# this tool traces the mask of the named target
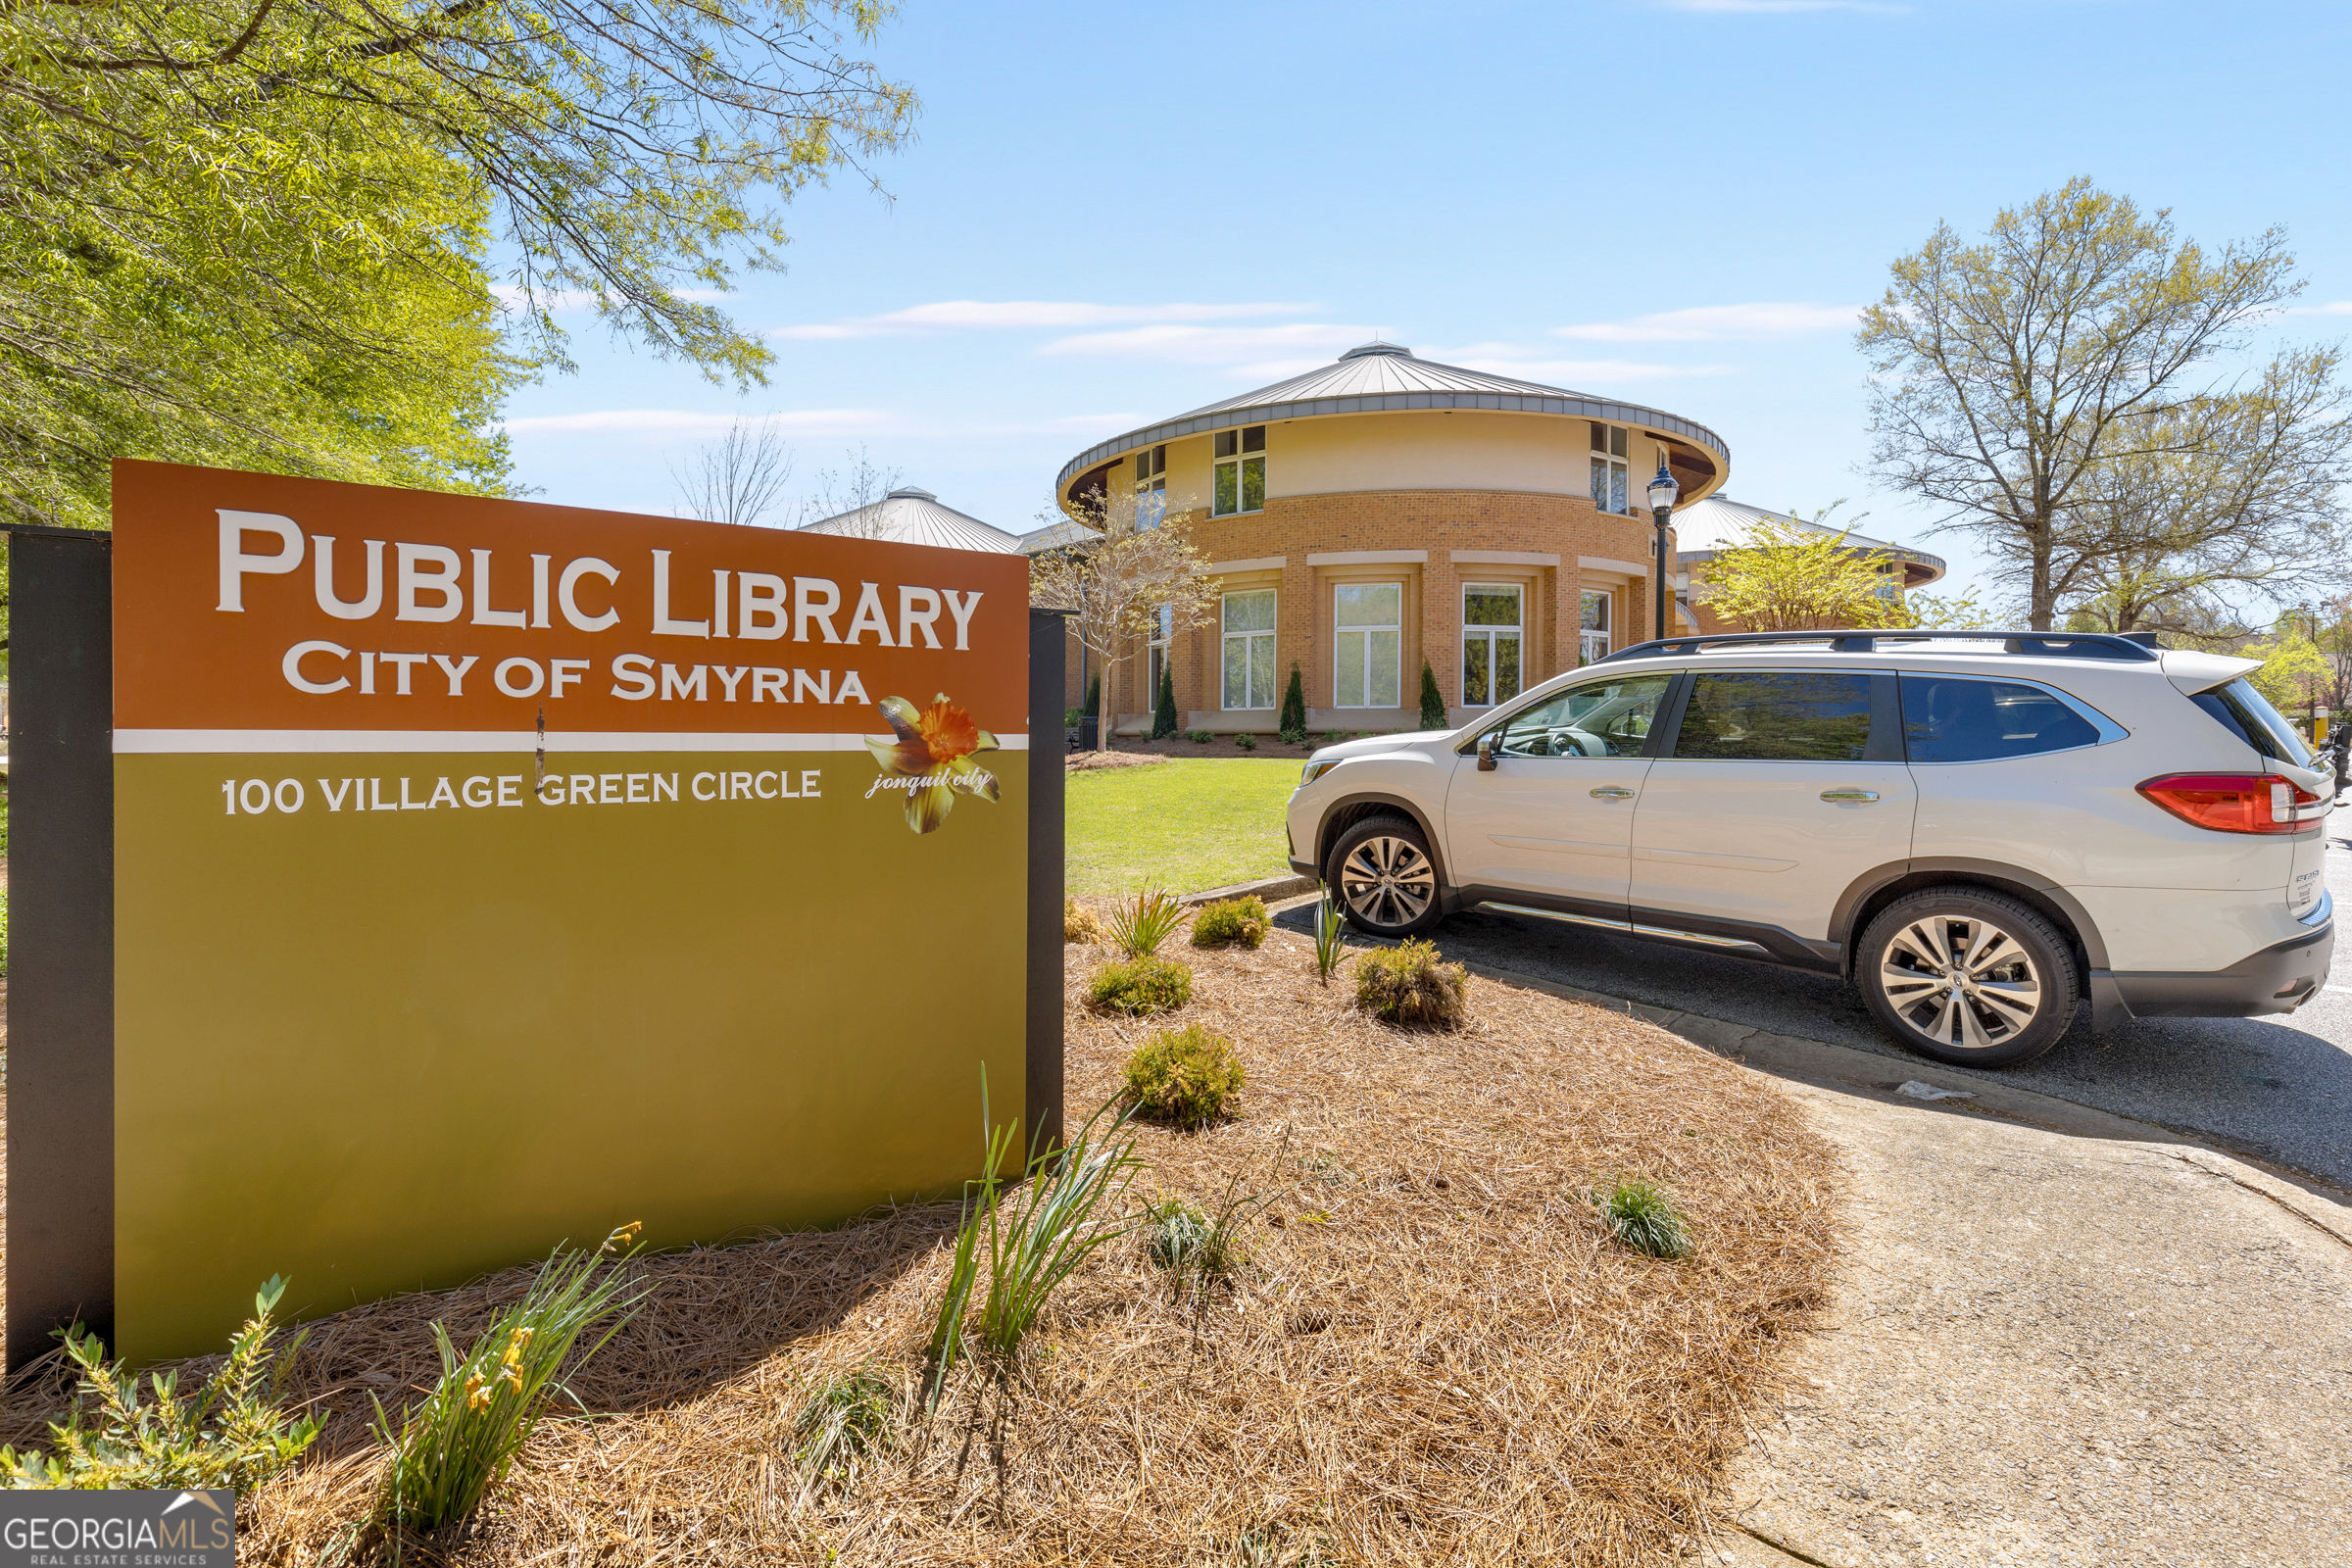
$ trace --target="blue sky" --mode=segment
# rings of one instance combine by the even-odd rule
[[[1521,3],[989,7],[908,0],[870,56],[924,99],[914,141],[877,166],[887,198],[849,178],[795,202],[787,273],[751,275],[727,308],[778,350],[771,385],[741,396],[576,324],[578,371],[521,391],[509,407],[519,479],[549,501],[662,513],[676,504],[668,469],[736,416],[774,416],[798,455],[797,489],[857,451],[999,527],[1032,527],[1061,463],[1098,438],[1319,365],[1377,332],[1432,357],[1662,407],[1707,423],[1730,442],[1736,498],[1811,512],[1844,497],[1867,532],[1925,544],[1976,578],[1968,545],[1924,533],[1933,514],[1868,484],[1862,365],[1851,345],[1851,311],[1883,290],[1886,266],[1946,219],[1965,231],[2079,172],[2174,216],[2182,232],[2215,244],[2283,224],[2310,286],[2274,336],[2333,340],[2352,328],[2343,70],[2352,6],[2287,3],[2260,10],[2125,0],[1584,0]]]

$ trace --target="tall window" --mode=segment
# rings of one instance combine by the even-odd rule
[[[1342,584],[1335,586],[1335,706],[1342,708],[1394,708],[1399,706],[1401,595],[1400,583]]]
[[[1277,592],[1270,589],[1229,593],[1222,597],[1222,707],[1227,710],[1270,709],[1276,706],[1274,635]]]
[[[1172,642],[1172,606],[1160,605],[1152,611],[1148,643],[1148,688],[1144,705],[1147,711],[1155,711]]]
[[[1628,432],[1626,428],[1590,420],[1592,455],[1591,461],[1591,491],[1595,507],[1604,513],[1627,514],[1629,509],[1628,463]]]
[[[1463,661],[1462,701],[1465,707],[1485,707],[1512,700],[1521,690],[1522,589],[1515,585],[1472,584],[1463,587]]]
[[[1265,427],[1260,425],[1217,432],[1214,437],[1213,514],[1220,515],[1262,511],[1265,493]]]
[[[1610,650],[1610,596],[1607,592],[1585,591],[1580,594],[1580,663],[1591,663],[1606,656]]]
[[[1157,527],[1165,514],[1165,445],[1161,444],[1138,453],[1136,457],[1136,489],[1138,497],[1136,522],[1139,530]]]

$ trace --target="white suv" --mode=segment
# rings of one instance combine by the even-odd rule
[[[1844,976],[1902,1044],[1943,1061],[2004,1066],[2047,1051],[2088,995],[2096,1029],[2135,1016],[2238,1016],[2289,1011],[2317,993],[2329,968],[2333,920],[2323,878],[2324,823],[2334,789],[2292,728],[2243,677],[2255,662],[2155,647],[2151,639],[2091,633],[1726,634],[1644,643],[1544,683],[1460,731],[1373,737],[1316,751],[1287,810],[1293,866],[1325,879],[1359,931],[1399,938],[1475,905]]]

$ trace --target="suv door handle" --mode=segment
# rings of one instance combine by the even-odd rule
[[[1820,800],[1831,803],[1873,803],[1881,798],[1879,792],[1855,788],[1824,790],[1820,795]]]
[[[1617,786],[1604,786],[1592,789],[1590,793],[1592,798],[1608,800],[1620,800],[1632,798],[1637,792],[1631,789]]]

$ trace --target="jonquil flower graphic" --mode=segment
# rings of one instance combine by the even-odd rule
[[[994,803],[1001,799],[998,778],[975,760],[976,754],[1000,749],[996,736],[976,726],[967,711],[952,703],[943,692],[927,710],[919,710],[905,698],[892,696],[876,704],[895,735],[863,738],[883,772],[867,791],[867,798],[883,790],[906,791],[906,814],[908,827],[917,834],[932,832],[946,819],[956,794],[970,794]]]

